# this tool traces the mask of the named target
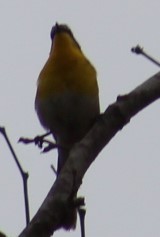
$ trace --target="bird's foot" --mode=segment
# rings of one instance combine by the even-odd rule
[[[38,145],[38,148],[42,149],[42,151],[43,153],[48,152],[51,150],[59,147],[58,144],[55,143],[47,139],[45,139],[45,137],[50,135],[52,133],[50,132],[44,134],[43,135],[39,135],[34,138],[27,138],[21,137],[18,142],[20,142],[26,144],[34,143],[37,147]],[[44,144],[48,144],[45,146],[44,148]]]

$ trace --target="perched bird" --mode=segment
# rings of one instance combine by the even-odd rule
[[[49,57],[38,77],[37,90],[35,101],[35,108],[40,121],[44,128],[51,132],[53,135],[57,144],[60,145],[58,149],[58,160],[57,175],[59,174],[67,159],[70,151],[74,144],[81,140],[90,129],[95,120],[99,114],[99,95],[96,74],[96,70],[84,55],[70,28],[66,25],[56,23],[51,30],[51,38],[52,42]],[[64,228],[69,229],[75,227],[75,218],[72,218],[64,223]]]

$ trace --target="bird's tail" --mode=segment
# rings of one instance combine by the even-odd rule
[[[64,213],[65,213],[64,218],[63,216],[62,224],[63,226],[66,230],[75,229],[76,225],[77,217],[77,213],[76,208],[74,204],[74,200],[76,196],[77,195],[72,192],[70,198],[69,198],[67,207]],[[65,164],[66,161],[69,155],[70,149],[63,148],[59,148],[58,151],[58,158],[57,173],[57,177],[60,174],[61,170]],[[73,188],[74,190],[74,187]]]

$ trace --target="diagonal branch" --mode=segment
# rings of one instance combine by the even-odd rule
[[[140,55],[142,55],[156,65],[160,67],[160,61],[159,63],[157,59],[155,59],[147,53],[145,52],[143,48],[138,45],[135,47],[131,48],[131,52],[136,53],[138,55],[142,54]]]
[[[45,237],[49,236],[55,232],[58,228],[62,227],[62,223],[63,217],[66,214],[68,206],[68,201],[73,190],[73,184],[75,190],[78,190],[82,182],[83,177],[85,173],[89,167],[96,157],[104,147],[113,138],[115,134],[125,126],[130,120],[133,116],[160,97],[160,72],[155,75],[139,86],[128,94],[123,96],[119,96],[116,102],[109,106],[106,110],[104,114],[102,114],[91,130],[89,132],[82,141],[75,145],[71,152],[67,161],[56,181],[51,188],[46,198],[28,226],[23,231],[18,237]]]

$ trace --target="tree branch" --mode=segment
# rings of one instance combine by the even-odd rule
[[[89,132],[82,141],[75,145],[71,152],[67,161],[56,181],[51,188],[46,198],[42,204],[38,211],[30,223],[23,231],[18,237],[45,237],[49,236],[55,232],[58,228],[62,227],[62,221],[65,214],[66,216],[68,206],[68,202],[73,191],[73,189],[77,191],[81,185],[83,177],[88,168],[102,149],[113,137],[113,136],[127,124],[133,116],[160,97],[160,72],[155,75],[139,86],[128,94],[123,96],[118,96],[117,101],[108,107],[104,113],[100,117]]]
[[[13,148],[7,135],[6,131],[4,127],[0,127],[0,132],[4,137],[7,144],[12,155],[17,166],[22,178],[23,182],[24,197],[25,209],[26,220],[26,224],[27,226],[30,220],[29,206],[28,193],[28,177],[29,177],[28,173],[24,171],[21,165]]]

